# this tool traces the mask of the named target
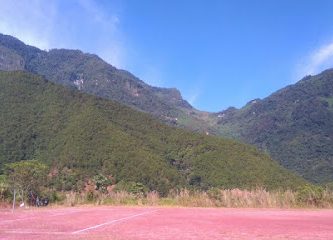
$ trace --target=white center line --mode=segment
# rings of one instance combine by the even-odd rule
[[[138,214],[133,215],[126,217],[114,220],[100,224],[83,229],[72,232],[72,234],[76,234],[80,233],[94,229],[107,225],[108,225],[121,221],[123,221],[140,216],[149,214],[155,212],[159,211],[157,210],[153,210],[155,211],[149,211]]]

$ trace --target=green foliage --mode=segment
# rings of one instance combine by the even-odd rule
[[[88,202],[92,202],[95,201],[96,197],[97,197],[94,193],[93,191],[88,191],[87,194],[86,198]]]
[[[22,200],[26,197],[29,191],[33,191],[38,192],[41,186],[45,185],[46,176],[48,171],[48,169],[46,165],[35,160],[27,160],[11,163],[5,164],[5,173],[9,188],[13,191],[15,190],[20,193]]]
[[[300,203],[304,203],[308,205],[312,205],[316,206],[320,205],[320,204],[323,199],[324,188],[320,186],[318,186],[306,184],[302,187],[298,189],[297,194],[297,199]]]
[[[206,112],[202,112],[195,109],[186,101],[182,97],[179,91],[173,88],[162,88],[150,86],[139,79],[127,71],[118,69],[110,65],[94,54],[85,54],[78,50],[54,49],[46,52],[34,47],[29,46],[15,38],[10,36],[0,34],[0,52],[4,57],[5,62],[17,64],[3,64],[0,70],[23,70],[44,76],[51,81],[69,87],[78,89],[84,92],[108,99],[114,100],[138,110],[150,113],[168,124],[187,128],[195,131],[217,133],[212,119]]]
[[[43,191],[40,196],[44,196],[48,198],[51,203],[61,202],[63,201],[65,197],[59,192],[52,190],[46,190],[48,191]]]
[[[49,187],[57,191],[79,191],[83,190],[84,186],[84,181],[83,177],[81,173],[82,172],[77,169],[69,169],[65,167],[49,180]]]
[[[156,190],[162,195],[167,194],[169,190],[192,185],[199,188],[220,187],[230,188],[235,187],[245,188],[259,185],[267,188],[288,187],[295,187],[303,183],[302,179],[296,177],[279,166],[266,155],[261,153],[253,147],[233,141],[209,136],[205,136],[166,126],[148,115],[111,101],[84,94],[51,83],[37,76],[21,72],[0,72],[0,126],[0,169],[6,164],[28,159],[42,159],[44,163],[56,170],[51,180],[50,186],[57,190],[72,190],[79,191],[84,187],[84,182],[100,173],[106,176],[113,176],[115,183],[119,181],[141,183],[150,190]]]
[[[116,191],[125,191],[132,194],[137,195],[145,195],[148,191],[147,187],[143,184],[138,182],[127,182],[121,181],[117,184]]]
[[[307,179],[313,182],[322,183],[333,181],[333,110],[332,106],[333,100],[333,70],[328,70],[316,76],[309,76],[295,84],[280,90],[268,97],[262,100],[257,100],[249,102],[246,106],[238,110],[234,108],[230,109],[218,114],[220,131],[222,135],[241,140],[254,145],[267,152],[283,166],[297,173]]]
[[[6,176],[4,175],[0,175],[0,202],[5,200],[8,196],[9,194],[9,188]]]
[[[120,70],[108,64],[96,55],[83,53],[78,50],[54,49],[47,52],[27,45],[13,37],[0,34],[0,52],[8,64],[4,64],[1,70],[25,70],[42,75],[51,81],[64,85],[77,88],[85,92],[117,101],[140,110],[152,113],[157,116],[162,117],[166,122],[170,118],[174,119],[178,114],[182,112],[181,108],[193,109],[181,96],[178,90],[174,89],[151,87],[130,73],[124,70]],[[25,64],[9,64],[13,62],[22,62]]]
[[[108,178],[101,174],[100,174],[93,176],[93,180],[95,184],[96,188],[96,190],[103,192],[101,193],[106,193],[107,191],[107,187],[112,184],[112,181]]]
[[[117,69],[93,54],[85,54],[77,50],[56,49],[47,52],[27,45],[15,38],[0,34],[0,53],[3,57],[0,70],[23,70],[39,74],[56,83],[104,98],[114,100],[142,111],[150,113],[171,125],[184,127],[196,132],[207,132],[211,134],[232,138],[256,145],[260,149],[268,153],[283,166],[314,182],[328,182],[333,180],[333,148],[331,142],[333,138],[333,108],[332,69],[317,76],[308,76],[298,83],[283,89],[262,100],[251,101],[241,109],[230,108],[221,113],[214,114],[198,111],[183,100],[178,90],[152,87],[142,81],[126,71]],[[47,142],[39,142],[34,128],[22,126],[21,132],[23,136],[16,140],[21,150],[12,152],[13,158],[26,159],[38,150],[42,144],[44,150],[49,147]],[[55,125],[50,129],[46,129],[48,136],[61,126],[68,120],[72,122],[73,127],[80,127],[75,125],[75,118],[65,118],[60,121],[53,121],[52,117],[62,114],[68,115],[62,112],[62,106],[67,102],[61,102],[47,109],[55,112],[48,111],[48,117]],[[181,159],[169,159],[172,161],[176,160],[177,170],[188,167],[188,162]],[[87,117],[87,128],[91,127],[91,111],[83,112],[78,118]],[[191,178],[191,184],[198,186],[208,187],[198,178]],[[170,187],[169,179],[163,179],[164,185],[159,187],[165,189]],[[151,187],[156,183],[140,180]],[[146,149],[141,149],[139,156],[146,155]],[[68,163],[75,164],[76,159],[67,159]],[[20,124],[15,124],[14,128],[20,128]],[[72,141],[85,141],[81,139],[72,139]],[[78,145],[75,150],[82,151]],[[65,134],[69,134],[69,129],[65,130]],[[91,163],[87,160],[87,169]],[[9,146],[1,146],[7,150]],[[32,114],[27,113],[26,119]],[[96,125],[100,123],[94,119]],[[22,108],[18,111],[26,111]],[[105,161],[102,157],[99,161]]]

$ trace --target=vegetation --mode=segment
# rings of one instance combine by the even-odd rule
[[[333,109],[332,105],[333,95],[333,70],[328,70],[316,76],[309,76],[295,84],[287,87],[262,100],[254,100],[241,109],[228,109],[227,111],[219,113],[220,118],[219,123],[220,130],[223,135],[236,139],[240,139],[248,143],[256,145],[261,149],[267,152],[283,166],[299,174],[308,180],[319,183],[333,182]]]
[[[261,186],[268,189],[285,188],[296,188],[306,182],[281,167],[266,155],[261,153],[253,147],[233,141],[209,136],[205,136],[166,126],[147,115],[111,101],[81,93],[74,89],[68,89],[49,82],[35,75],[22,72],[0,72],[0,126],[0,168],[3,169],[6,163],[13,163],[23,160],[36,159],[50,167],[50,178],[49,187],[57,191],[82,191],[86,187],[86,183],[96,175],[105,176],[112,180],[113,184],[123,181],[125,186],[134,181],[137,188],[141,184],[150,191],[155,190],[164,197],[170,190],[184,187],[196,189],[208,189],[212,187],[236,188],[251,188],[255,186]]]
[[[199,111],[183,100],[178,90],[152,87],[148,85],[128,72],[111,66],[94,54],[85,54],[77,50],[54,49],[47,52],[34,47],[28,46],[13,37],[0,34],[0,70],[23,70],[42,75],[51,81],[101,97],[119,102],[141,111],[152,114],[170,125],[187,128],[193,131],[231,138],[255,145],[260,149],[268,153],[275,160],[285,167],[313,182],[322,183],[333,181],[333,149],[332,145],[333,111],[332,69],[317,76],[309,76],[298,83],[283,89],[262,100],[258,99],[249,103],[241,109],[230,108],[220,113],[212,114]],[[193,183],[200,178],[193,177]]]
[[[41,75],[56,83],[71,87],[74,87],[84,92],[96,95],[105,98],[114,100],[132,107],[138,110],[150,113],[171,124],[177,124],[176,118],[186,112],[193,110],[192,106],[182,99],[180,92],[176,89],[170,88],[171,89],[154,87],[148,85],[127,71],[118,69],[107,63],[94,54],[85,54],[78,50],[55,49],[48,51],[43,51],[37,48],[26,45],[14,37],[0,34],[0,53],[3,57],[0,61],[0,70],[24,70]],[[199,123],[201,120],[192,119]]]
[[[24,161],[10,163],[5,165],[5,172],[7,187],[14,195],[14,199],[17,192],[21,198],[22,202],[27,198],[29,190],[30,191],[38,192],[40,187],[44,185],[45,183],[47,172],[47,166],[35,160],[28,160]]]
[[[115,191],[108,193],[96,193],[92,195],[91,192],[80,193],[74,192],[59,193],[58,200],[53,204],[72,206],[83,204],[110,205],[136,205],[159,206],[199,207],[216,207],[239,208],[333,208],[333,192],[324,188],[320,195],[303,196],[302,190],[296,191],[287,190],[283,191],[280,190],[270,191],[260,188],[251,190],[229,189],[222,189],[214,188],[209,191],[204,191],[183,189],[175,191],[170,191],[167,196],[161,197],[156,191],[148,192],[145,194],[136,194],[125,191]],[[314,196],[317,200],[313,201]]]

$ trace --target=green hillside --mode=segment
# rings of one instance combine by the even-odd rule
[[[332,131],[333,117],[332,113],[333,95],[332,85],[333,78],[332,70],[317,76],[307,78],[294,85],[285,88],[262,100],[258,99],[250,102],[241,109],[230,108],[220,113],[210,113],[197,110],[184,100],[177,89],[167,88],[161,88],[150,86],[127,71],[116,68],[104,61],[96,55],[84,53],[78,50],[55,49],[48,51],[43,51],[35,47],[29,46],[11,36],[0,34],[0,70],[11,71],[22,70],[43,76],[50,81],[100,97],[112,100],[131,107],[137,110],[148,113],[170,125],[184,128],[192,131],[230,138],[254,145],[266,152],[281,165],[312,182],[328,182],[333,181],[333,156]]]
[[[228,140],[196,134],[164,125],[144,113],[136,111],[114,102],[79,92],[75,89],[69,89],[54,84],[34,75],[22,72],[0,72],[0,169],[5,163],[28,159],[38,159],[50,165],[53,172],[58,173],[69,171],[76,174],[75,180],[93,176],[97,173],[113,176],[116,181],[130,181],[141,182],[151,189],[156,189],[162,193],[173,187],[193,187],[206,188],[215,186],[248,188],[256,186],[263,186],[268,188],[285,187],[294,187],[305,182],[279,166],[266,155],[259,152],[254,147]]]
[[[23,70],[40,75],[53,82],[67,86],[74,87],[81,91],[101,97],[119,102],[140,111],[150,113],[164,122],[170,125],[184,127],[197,132],[214,132],[209,121],[206,121],[208,113],[199,111],[195,109],[186,101],[182,97],[180,92],[174,88],[163,88],[150,86],[129,72],[124,70],[118,69],[104,61],[96,55],[92,54],[84,53],[78,50],[58,49],[53,49],[49,51],[43,51],[35,47],[29,46],[17,39],[11,36],[0,34],[0,70],[12,71],[13,70]]]
[[[328,70],[316,76],[308,76],[297,83],[280,90],[265,99],[252,101],[239,110],[232,108],[217,114],[219,118],[218,124],[222,135],[241,140],[254,145],[267,152],[283,166],[296,172],[300,175],[309,180],[315,182],[328,182],[333,181],[333,70]]]

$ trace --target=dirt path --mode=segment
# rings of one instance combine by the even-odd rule
[[[267,239],[271,240],[280,239],[314,240],[325,239],[329,240],[333,239],[333,210],[290,210],[268,209],[223,209],[201,208],[156,208],[134,207],[77,207],[73,208],[52,208],[21,210],[14,213],[4,210],[0,210],[0,239],[97,239],[136,240],[161,239],[165,240],[190,239],[206,240],[225,239]]]

